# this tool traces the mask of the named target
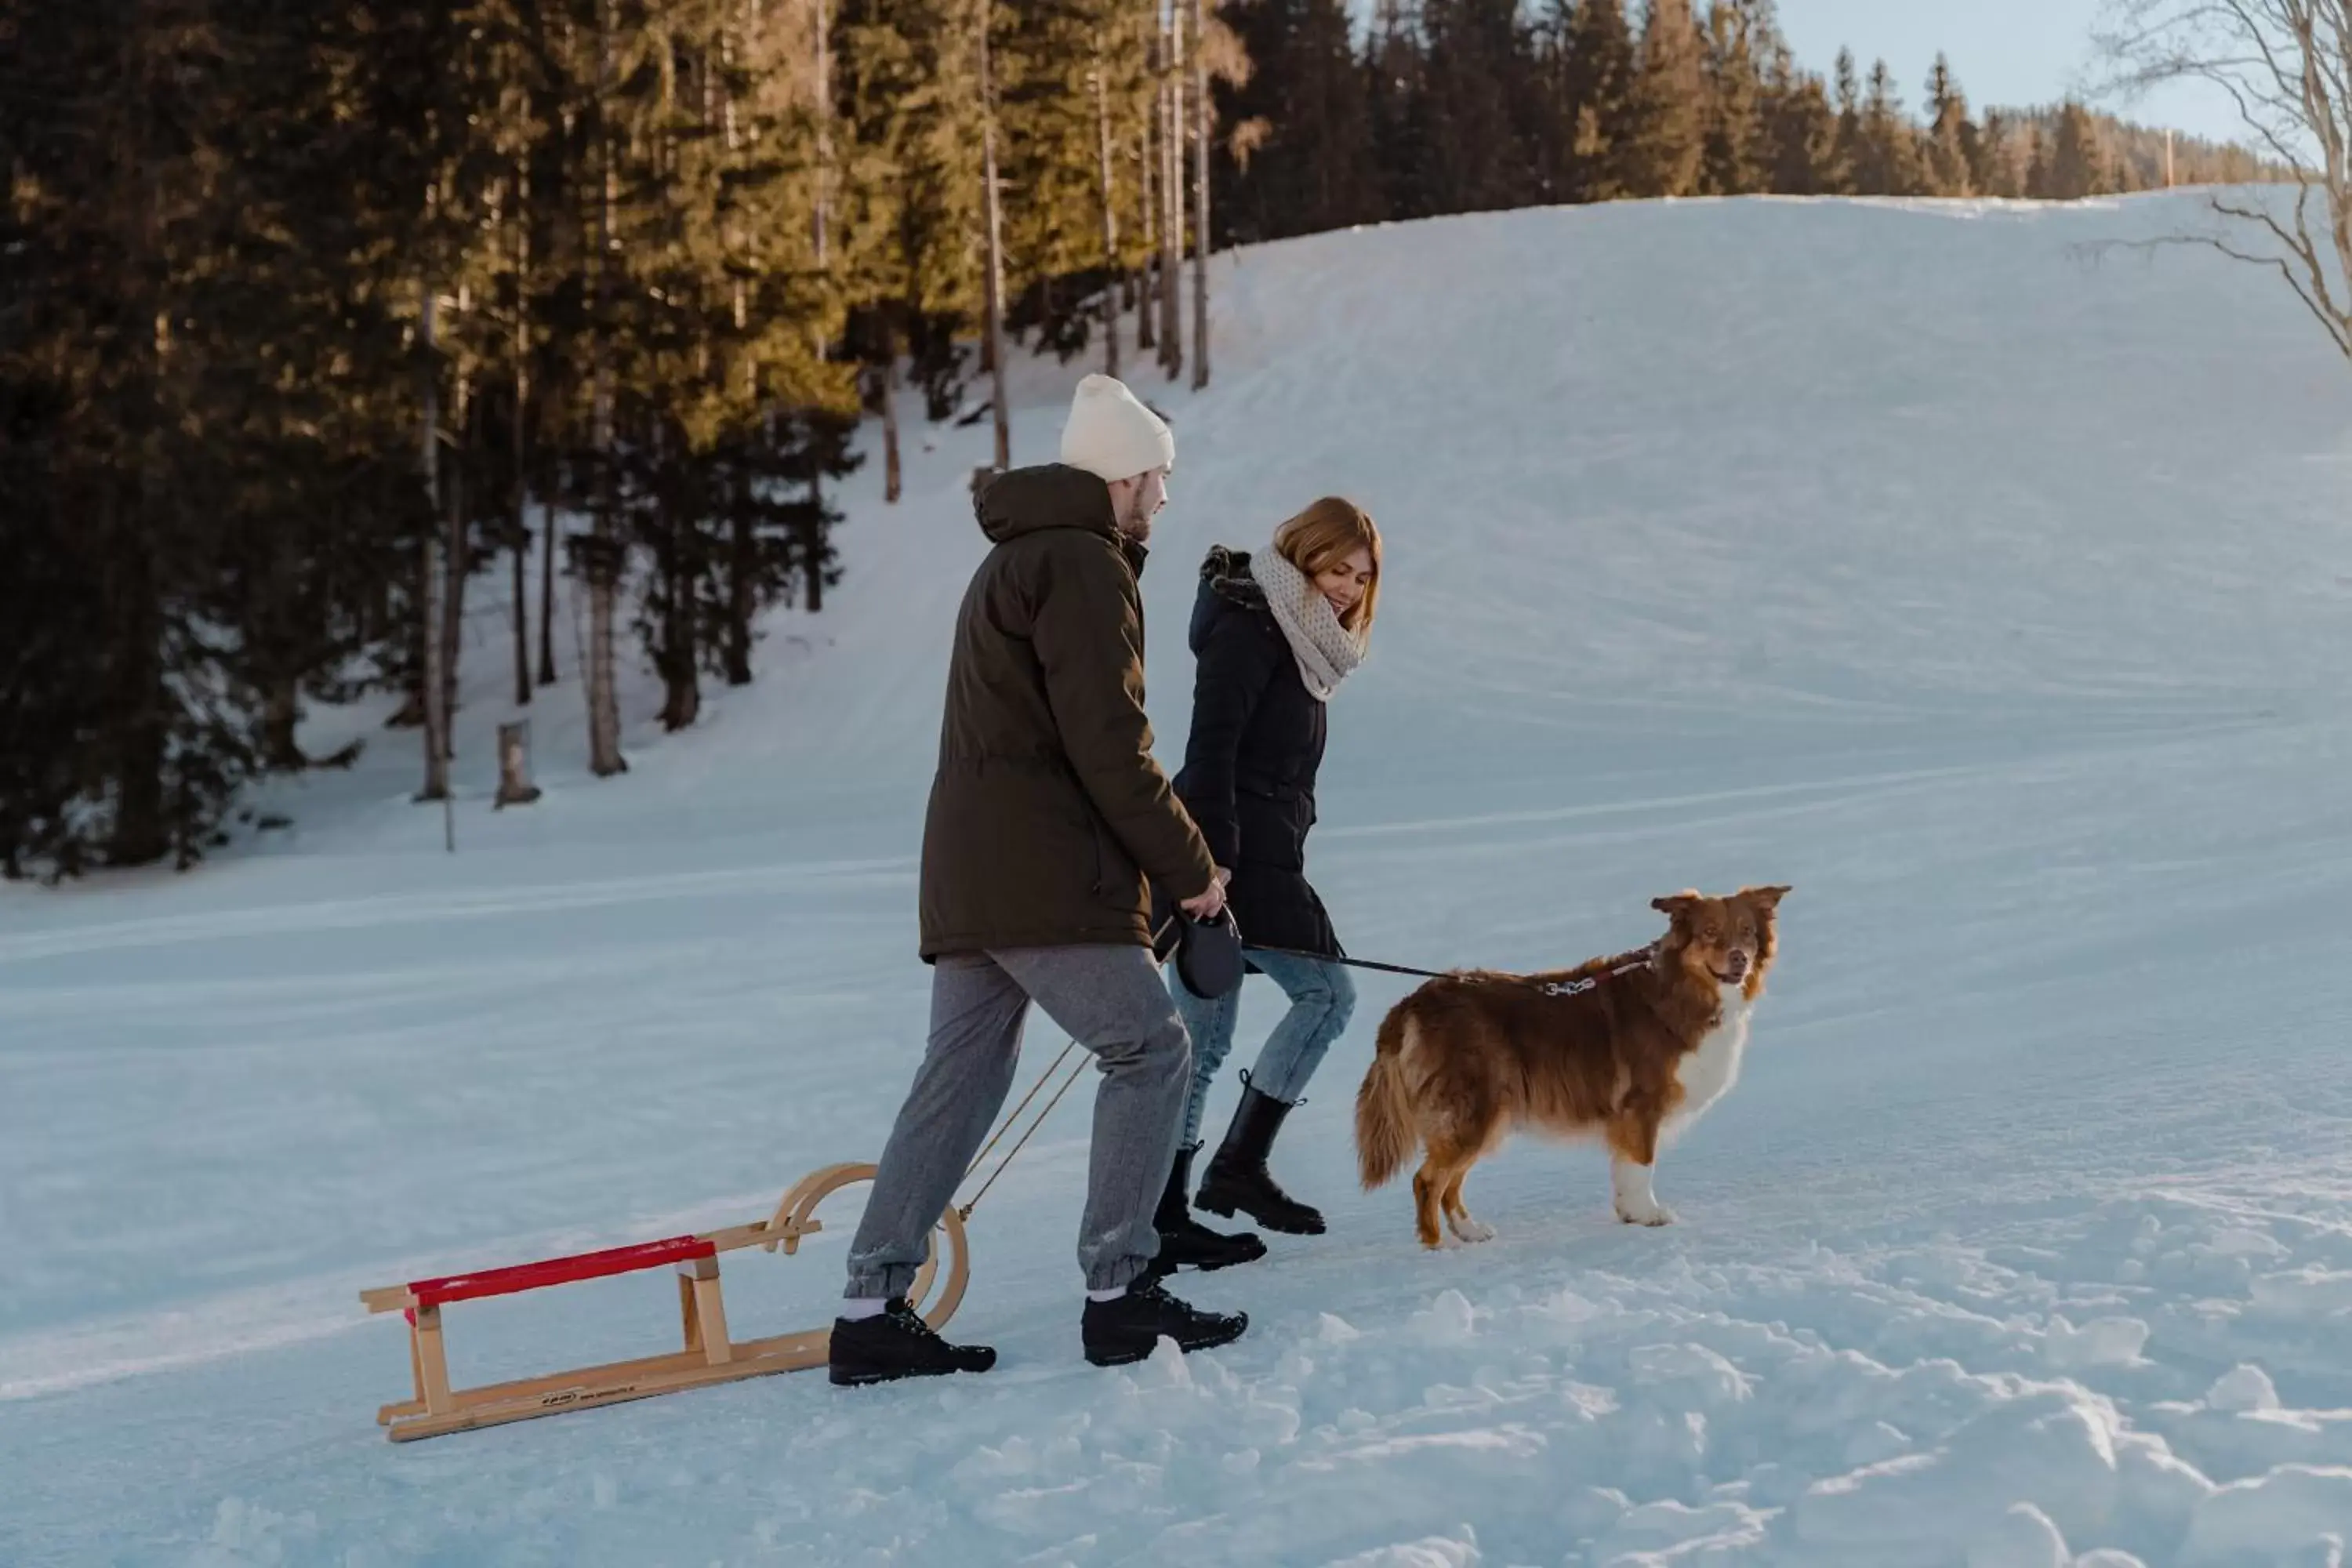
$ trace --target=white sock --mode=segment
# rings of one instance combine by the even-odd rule
[[[1128,1288],[1121,1287],[1108,1289],[1098,1290],[1089,1289],[1087,1293],[1089,1301],[1101,1302],[1118,1299],[1128,1294]]]
[[[887,1298],[852,1298],[845,1300],[838,1316],[846,1321],[858,1321],[881,1315],[887,1309]]]

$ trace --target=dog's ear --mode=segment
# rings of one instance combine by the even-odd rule
[[[1775,910],[1781,899],[1792,889],[1785,884],[1742,889],[1737,897],[1769,911]]]
[[[1653,899],[1652,905],[1653,909],[1667,914],[1672,920],[1678,921],[1699,905],[1704,900],[1695,889],[1686,889],[1676,894]]]

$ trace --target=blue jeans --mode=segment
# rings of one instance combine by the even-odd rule
[[[1253,953],[1250,960],[1286,992],[1291,1006],[1266,1040],[1246,1079],[1253,1089],[1286,1104],[1297,1102],[1331,1043],[1343,1033],[1352,1015],[1357,993],[1347,970],[1337,963],[1278,954]],[[1205,1101],[1217,1073],[1231,1048],[1239,1012],[1240,988],[1220,999],[1207,1000],[1192,995],[1170,967],[1169,985],[1192,1046],[1192,1076],[1183,1120],[1181,1148],[1198,1143]]]

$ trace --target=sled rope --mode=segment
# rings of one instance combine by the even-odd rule
[[[968,1180],[979,1168],[1045,1085],[1061,1067],[1076,1043],[1074,1038],[1066,1043],[1054,1062],[1036,1080],[1020,1103],[1002,1120],[996,1130],[968,1168],[964,1179]]]
[[[1072,1066],[1055,1093],[1000,1161],[975,1194],[957,1210],[960,1218],[968,1222],[977,1205],[1078,1079],[1086,1064],[1084,1058]],[[1020,1106],[1006,1118],[987,1147],[992,1149],[1036,1094],[1055,1074],[1077,1043],[1073,1038],[1055,1060],[1037,1080]],[[966,1174],[967,1178],[987,1159],[985,1148]]]
[[[961,1219],[968,1221],[979,1203],[1076,1081],[1086,1065],[1083,1059],[1073,1065],[1057,1089],[997,1164],[972,1197],[955,1210]],[[968,1168],[963,1179],[967,1181],[976,1173],[1039,1093],[1060,1069],[1078,1043],[1073,1037],[1012,1111],[1004,1117]],[[1152,933],[1151,943],[1155,951],[1173,920],[1173,915]]]

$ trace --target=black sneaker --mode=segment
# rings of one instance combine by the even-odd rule
[[[946,1342],[901,1297],[890,1299],[882,1313],[860,1319],[837,1318],[830,1336],[829,1373],[832,1384],[843,1386],[865,1385],[914,1376],[932,1376],[961,1372],[982,1373],[993,1367],[997,1352],[991,1347],[953,1345]]]
[[[1086,1358],[1097,1367],[1128,1364],[1148,1359],[1162,1336],[1172,1339],[1186,1352],[1220,1346],[1236,1340],[1247,1328],[1246,1314],[1225,1315],[1198,1310],[1168,1293],[1154,1276],[1147,1274],[1118,1299],[1087,1301],[1082,1319],[1082,1335]]]

